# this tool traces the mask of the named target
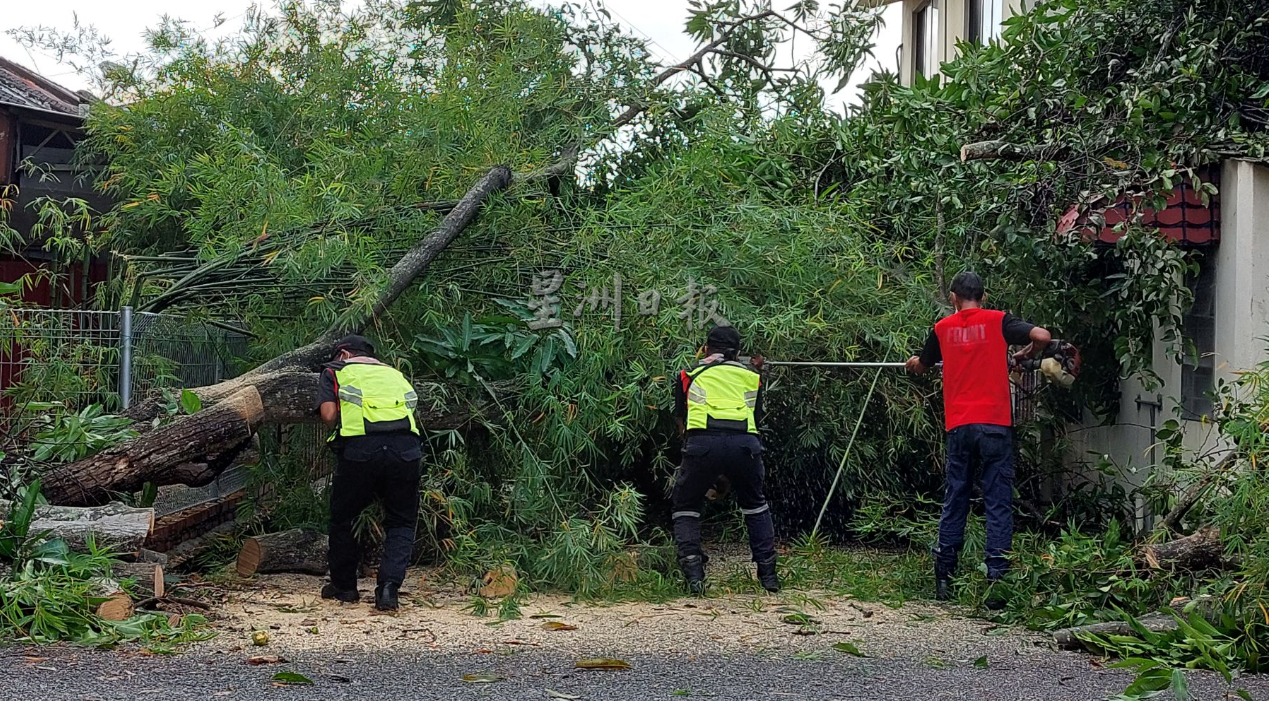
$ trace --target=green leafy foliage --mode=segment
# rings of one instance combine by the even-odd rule
[[[668,379],[691,361],[715,313],[741,329],[747,348],[771,357],[898,360],[913,350],[944,308],[944,287],[957,269],[976,268],[988,278],[991,300],[1083,347],[1084,376],[1068,397],[1044,391],[1034,438],[1084,409],[1110,415],[1123,377],[1150,373],[1152,338],[1160,333],[1180,353],[1180,311],[1191,299],[1178,278],[1196,270],[1192,258],[1130,213],[1117,245],[1094,244],[1084,232],[1119,197],[1155,209],[1181,183],[1214,196],[1198,171],[1226,156],[1266,157],[1267,10],[1232,0],[1045,1],[1008,22],[1001,43],[963,49],[942,78],[904,87],[892,76],[874,77],[854,115],[827,113],[818,81],[854,68],[879,16],[847,6],[826,13],[799,2],[783,17],[764,4],[733,1],[695,3],[686,29],[703,40],[731,35],[697,80],[663,88],[643,46],[597,12],[499,2],[375,3],[348,13],[329,3],[283,3],[275,20],[253,14],[232,38],[215,44],[168,20],[117,88],[130,102],[93,108],[86,151],[106,159],[100,184],[120,201],[104,220],[111,249],[130,256],[128,290],[140,308],[164,309],[194,302],[245,320],[262,340],[252,350],[258,360],[304,343],[337,317],[372,306],[392,264],[436,226],[442,208],[497,162],[524,174],[545,168],[572,146],[583,152],[577,172],[550,183],[524,183],[485,204],[478,219],[380,319],[381,344],[421,381],[468,390],[465,400],[495,407],[475,427],[430,438],[422,511],[431,546],[465,572],[511,562],[532,585],[592,593],[615,587],[609,570],[629,547],[638,550],[637,573],[673,575],[654,518],[666,517],[662,494],[676,459]],[[910,519],[906,540],[931,536],[920,515],[887,509],[939,488],[942,426],[934,383],[887,375],[864,409],[871,418],[847,455],[850,474],[829,509],[831,535],[883,534],[890,515]],[[773,506],[783,535],[796,536],[816,513],[868,386],[852,372],[774,369],[767,379],[765,440]],[[1025,584],[1010,613],[1055,606],[1039,623],[1098,617],[1156,601],[1167,588],[1127,573],[1122,533],[1090,534],[1117,497],[1086,504],[1065,535],[1036,537],[1021,546],[1053,558],[1020,568]],[[320,524],[323,510],[304,457],[270,461],[275,519]],[[526,327],[535,280],[560,270],[559,329]],[[1026,160],[959,161],[962,145],[989,139],[1042,149]],[[816,41],[816,62],[780,75],[767,64],[792,34]],[[1238,543],[1258,485],[1242,483],[1223,523]],[[619,138],[608,133],[616,108],[645,109]],[[619,293],[620,318],[586,291]],[[1023,464],[1044,468],[1054,459],[1039,450]],[[788,563],[803,573],[815,548]],[[658,311],[632,314],[635,298]],[[720,503],[707,520],[732,511]]]
[[[103,583],[111,577],[112,555],[109,549],[96,546],[90,537],[87,552],[72,551],[61,538],[49,539],[29,531],[40,496],[38,481],[22,489],[19,501],[10,504],[6,517],[0,519],[0,640],[42,643],[69,641],[93,647],[112,647],[125,642],[139,642],[152,652],[170,653],[182,644],[206,640],[213,636],[201,615],[187,615],[175,626],[164,613],[141,612],[124,621],[105,621],[96,615],[97,606],[104,601]]]
[[[30,445],[32,459],[39,462],[66,463],[81,459],[126,440],[136,437],[137,433],[131,428],[132,421],[125,417],[107,414],[100,405],[90,405],[75,413],[62,411],[60,404],[53,414],[42,419],[42,428],[36,434]]]

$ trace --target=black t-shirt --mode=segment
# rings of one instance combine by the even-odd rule
[[[417,460],[422,457],[420,438],[409,431],[402,431],[350,437],[336,437],[330,444],[333,450],[345,460],[356,461],[368,461],[384,454],[390,454],[404,461]],[[344,360],[326,364],[319,377],[316,408],[327,402],[336,403],[339,408],[337,383],[335,373],[347,364]],[[337,427],[339,427],[339,415],[337,415]]]
[[[1008,344],[1017,346],[1031,344],[1030,333],[1036,326],[1022,320],[1010,314],[1004,314],[1002,325],[1002,331],[1003,337]],[[924,367],[933,367],[942,360],[939,342],[934,330],[931,330],[918,358]]]

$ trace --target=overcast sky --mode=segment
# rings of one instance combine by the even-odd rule
[[[5,0],[5,10],[0,15],[0,31],[42,25],[70,30],[76,15],[81,24],[92,25],[112,40],[111,46],[120,56],[139,51],[143,46],[142,31],[155,25],[164,12],[189,21],[197,27],[212,30],[215,17],[220,13],[226,20],[218,32],[239,28],[244,11],[255,4],[273,5],[272,0],[209,0],[174,2],[170,0]],[[691,55],[695,43],[683,32],[688,0],[602,0],[615,20],[650,41],[650,50],[662,61],[670,62]],[[897,47],[900,41],[900,4],[892,4],[885,12],[885,29],[876,41],[875,60],[867,60],[868,67],[858,72],[846,89],[828,101],[828,105],[837,109],[857,96],[856,86],[867,78],[869,69],[880,66],[895,70]],[[29,52],[6,33],[0,32],[0,56],[28,67],[73,90],[86,89],[90,83],[77,77],[73,69],[50,56]],[[559,5],[555,0],[533,0],[543,5]],[[776,0],[779,8],[790,4],[789,0]]]

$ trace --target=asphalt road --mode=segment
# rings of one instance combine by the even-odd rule
[[[0,700],[554,700],[553,693],[589,700],[1104,700],[1124,689],[1131,676],[1123,671],[1096,667],[1086,655],[1059,653],[1041,665],[1036,658],[977,667],[973,661],[940,667],[912,660],[859,658],[837,652],[808,658],[740,654],[687,656],[670,654],[628,656],[630,671],[575,670],[573,657],[537,648],[519,649],[506,655],[480,655],[449,652],[312,652],[296,654],[286,664],[250,666],[242,654],[194,649],[175,656],[152,656],[130,651],[97,651],[65,647],[33,649],[0,647]],[[1191,673],[1189,687],[1195,699],[1220,700],[1231,696],[1224,679],[1212,673]],[[1238,677],[1233,687],[1246,689],[1256,700],[1268,700],[1267,676]],[[276,686],[271,679],[278,671],[301,673],[314,684]],[[465,682],[464,675],[488,674],[499,678],[493,682]]]

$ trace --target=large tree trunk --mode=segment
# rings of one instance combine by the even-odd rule
[[[72,549],[82,552],[87,550],[90,536],[98,547],[106,547],[121,555],[137,555],[154,528],[155,514],[153,508],[134,508],[115,502],[104,506],[88,508],[51,505],[37,506],[29,529],[30,536],[45,533],[49,539],[61,539]],[[0,500],[0,517],[8,513],[9,503]]]
[[[52,503],[82,506],[100,504],[107,501],[113,493],[139,491],[147,481],[160,485],[173,484],[172,475],[174,469],[194,458],[222,452],[247,444],[264,417],[261,395],[254,387],[247,387],[208,410],[177,420],[170,425],[86,459],[56,468],[43,477],[42,492]]]
[[[250,538],[245,541],[237,560],[236,568],[239,575],[245,577],[258,573],[299,573],[323,576],[327,571],[328,537],[323,534],[308,530],[293,529],[286,531]]]

